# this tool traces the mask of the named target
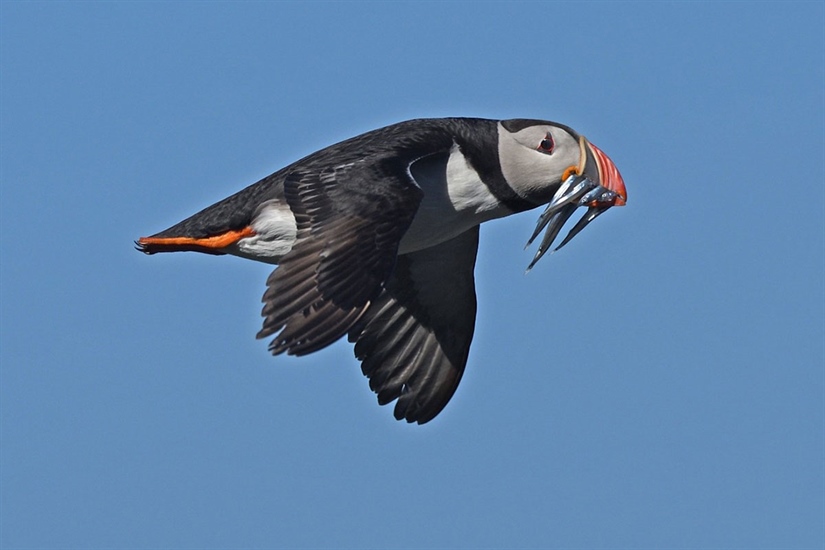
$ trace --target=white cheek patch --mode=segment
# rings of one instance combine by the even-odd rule
[[[276,201],[272,201],[263,207],[253,220],[251,226],[256,234],[250,237],[242,239],[236,243],[235,248],[232,252],[239,256],[268,263],[278,263],[281,257],[290,251],[296,239],[297,228],[294,216],[287,205]]]
[[[509,185],[520,195],[525,197],[545,195],[548,184],[559,183],[564,170],[570,166],[578,166],[580,159],[580,150],[578,142],[565,132],[554,132],[555,148],[552,154],[545,154],[519,141],[517,137],[532,144],[534,140],[538,144],[547,131],[543,129],[534,136],[522,136],[517,136],[508,132],[499,124],[499,155],[502,172]],[[521,133],[529,133],[527,129]]]

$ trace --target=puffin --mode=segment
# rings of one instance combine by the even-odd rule
[[[272,337],[268,349],[273,354],[308,355],[347,336],[380,406],[394,402],[394,418],[424,425],[440,413],[454,394],[467,364],[477,311],[474,272],[481,222],[545,206],[527,246],[547,228],[527,271],[551,248],[563,225],[581,208],[584,214],[555,249],[561,248],[604,211],[627,203],[625,183],[611,158],[566,124],[534,119],[431,118],[408,120],[368,132],[316,151],[163,231],[136,241],[137,249],[146,254],[187,251],[218,255],[227,254],[277,265],[266,281],[259,339]]]

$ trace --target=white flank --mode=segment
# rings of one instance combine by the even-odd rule
[[[453,145],[446,169],[446,176],[448,184],[447,192],[455,210],[463,214],[483,214],[500,207],[499,201],[482,181],[479,175],[460,151],[457,145]]]
[[[454,145],[445,164],[444,157],[427,157],[416,162],[410,167],[410,173],[425,193],[413,222],[400,244],[400,253],[406,253],[430,247],[453,238],[482,222],[509,214],[510,210],[503,206],[482,181],[480,177],[461,152],[458,146]]]
[[[290,251],[296,239],[297,230],[294,216],[287,205],[276,201],[270,201],[262,206],[251,225],[256,235],[242,239],[234,245],[230,252],[238,256],[267,263],[277,264],[281,257]]]

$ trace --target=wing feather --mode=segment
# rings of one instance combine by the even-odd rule
[[[423,424],[435,417],[453,396],[464,371],[474,330],[476,303],[473,273],[478,243],[478,228],[476,227],[453,239],[431,248],[399,256],[395,271],[380,295],[349,332],[349,339],[355,342],[355,355],[362,363],[362,369],[382,405],[397,399],[394,411],[395,418]]]
[[[372,164],[376,159],[362,159],[317,172],[296,170],[285,177],[284,196],[295,217],[297,228],[296,243],[268,279],[263,308],[264,324],[257,338],[276,335],[268,347],[273,354],[304,355],[325,347],[347,333],[380,294],[394,267],[399,243],[414,217],[423,192],[408,175],[407,167],[378,163],[386,169],[378,172]]]

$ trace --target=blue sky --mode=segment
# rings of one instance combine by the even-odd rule
[[[825,538],[825,6],[822,2],[744,3],[303,3],[3,2],[0,6],[0,274],[2,281],[0,340],[0,544],[5,548],[822,548]],[[439,116],[526,117],[562,121],[586,135],[615,161],[628,185],[628,206],[611,211],[525,276],[534,249],[523,251],[538,211],[484,224],[476,271],[480,313],[467,371],[454,399],[436,420],[422,427],[395,422],[388,407],[378,407],[346,341],[305,358],[271,357],[255,336],[268,266],[234,258],[183,254],[146,257],[133,250],[133,239],[156,232],[314,150],[378,126],[410,118]]]

